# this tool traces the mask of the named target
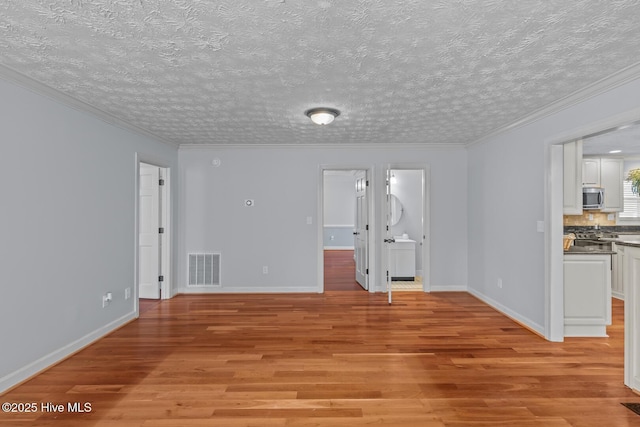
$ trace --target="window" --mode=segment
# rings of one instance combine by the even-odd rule
[[[626,179],[623,183],[624,207],[623,211],[619,213],[619,218],[623,218],[634,219],[640,218],[640,196],[633,193],[631,189],[631,181],[626,181]]]

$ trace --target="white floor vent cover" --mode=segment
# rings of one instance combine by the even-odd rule
[[[220,286],[220,253],[200,253],[198,254],[189,254],[188,266],[189,272],[189,277],[188,286]]]

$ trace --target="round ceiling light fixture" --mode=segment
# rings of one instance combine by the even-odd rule
[[[307,116],[316,124],[321,125],[325,125],[329,124],[334,121],[335,118],[340,115],[340,111],[336,109],[325,107],[319,107],[317,108],[313,108],[306,111],[305,114]]]

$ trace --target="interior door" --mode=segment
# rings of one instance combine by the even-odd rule
[[[367,273],[368,267],[368,206],[367,197],[368,185],[366,171],[357,171],[355,178],[356,193],[354,243],[354,254],[356,270],[356,281],[366,290],[368,290],[368,277]]]
[[[392,182],[391,178],[392,174],[391,167],[387,165],[386,172],[386,189],[385,206],[386,236],[384,241],[386,252],[385,268],[386,272],[386,285],[388,296],[388,303],[392,304],[392,280],[390,271],[391,269],[391,244],[395,242],[395,241],[391,233],[391,207]]]
[[[138,277],[139,289],[138,298],[160,299],[160,257],[161,253],[160,240],[160,187],[159,183],[160,177],[160,168],[140,162],[139,197],[139,246],[138,250],[139,264]]]

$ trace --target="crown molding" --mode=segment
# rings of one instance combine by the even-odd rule
[[[425,149],[435,151],[443,151],[466,150],[465,144],[421,143],[396,143],[384,144],[380,143],[344,144],[335,143],[331,144],[263,144],[258,143],[254,144],[180,144],[179,150],[201,150],[205,149],[210,150],[239,149],[315,149],[323,150],[326,149],[377,149],[381,150],[398,149]]]
[[[598,81],[588,86],[562,98],[510,124],[497,129],[490,133],[472,142],[465,145],[467,148],[477,144],[481,144],[503,133],[529,124],[604,93],[629,82],[640,78],[640,61]]]
[[[143,128],[134,125],[90,104],[68,95],[16,71],[5,65],[0,64],[0,77],[25,88],[33,92],[46,97],[78,111],[88,113],[105,122],[118,127],[146,136],[175,148],[180,145],[165,139]]]

